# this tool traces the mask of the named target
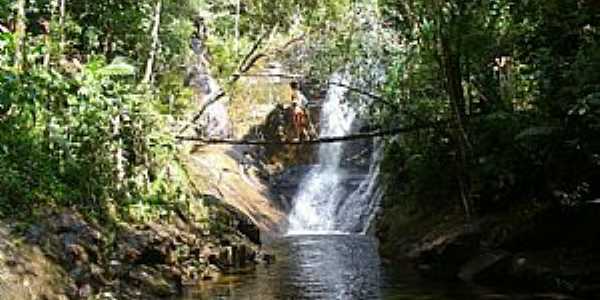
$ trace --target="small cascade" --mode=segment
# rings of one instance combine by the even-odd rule
[[[189,67],[186,83],[193,89],[198,108],[203,107],[212,98],[222,90],[215,78],[210,75],[209,61],[207,59],[207,49],[205,45],[205,37],[202,33],[204,30],[202,21],[197,21],[196,26],[198,26],[191,42],[193,51],[195,55],[194,63]],[[198,122],[199,135],[211,138],[226,138],[232,136],[232,126],[227,107],[224,101],[218,101],[208,105]]]
[[[366,234],[370,227],[375,216],[381,199],[383,195],[383,189],[381,189],[379,183],[380,165],[383,149],[378,141],[375,141],[375,150],[372,155],[368,174],[361,183],[358,189],[354,190],[350,196],[344,201],[340,203],[337,213],[336,213],[338,221],[337,226],[340,231]]]
[[[341,143],[320,144],[318,155],[318,164],[312,167],[300,184],[299,189],[293,201],[293,207],[290,214],[288,234],[322,234],[365,233],[377,206],[378,200],[376,196],[378,192],[377,176],[379,172],[379,151],[374,151],[370,161],[370,167],[367,173],[356,174],[356,170],[343,165],[345,149],[352,145]],[[336,73],[330,78],[331,82],[341,83],[330,87],[321,112],[320,121],[321,128],[320,137],[349,135],[358,121],[357,110],[347,98],[348,87],[351,82],[347,75]],[[358,185],[349,185],[348,181],[356,181],[357,177],[360,181]]]

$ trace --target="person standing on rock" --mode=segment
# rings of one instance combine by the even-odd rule
[[[306,136],[306,117],[304,111],[297,101],[293,101],[291,106],[292,112],[292,120],[295,132],[295,140],[303,140]]]
[[[311,137],[310,131],[311,132],[310,128],[312,128],[312,123],[310,120],[310,116],[307,108],[308,100],[300,90],[298,82],[294,81],[290,83],[290,85],[292,91],[291,98],[293,117],[293,124],[296,132],[296,138],[299,140],[309,140]]]

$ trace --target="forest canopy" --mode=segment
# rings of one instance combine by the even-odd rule
[[[279,63],[292,74],[301,74],[303,84],[317,90],[323,87],[331,74],[342,69],[361,79],[352,84],[376,98],[364,115],[375,128],[389,129],[440,121],[444,124],[386,140],[384,180],[392,196],[387,204],[420,210],[460,207],[467,216],[526,202],[573,207],[596,198],[600,192],[594,184],[600,177],[600,52],[599,33],[600,7],[595,1],[539,0],[432,1],[344,0],[310,1],[225,0],[213,1],[196,0],[90,1],[68,0],[0,0],[0,175],[0,210],[7,213],[49,204],[83,206],[94,210],[113,202],[123,209],[139,202],[162,209],[193,194],[177,158],[182,146],[174,139],[180,124],[199,108],[185,79],[195,56],[192,39],[203,39],[211,73],[233,100],[240,88],[232,78],[237,78],[251,55],[256,66]]]

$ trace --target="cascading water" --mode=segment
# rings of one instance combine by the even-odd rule
[[[205,24],[199,23],[195,26],[199,26],[191,42],[193,51],[195,55],[195,61],[188,72],[187,84],[193,89],[197,98],[197,105],[200,107],[204,106],[209,100],[222,90],[219,85],[216,79],[210,75],[205,42],[202,28]],[[213,138],[225,138],[230,136],[232,132],[232,126],[227,107],[224,101],[217,101],[207,106],[199,121],[198,128],[202,129],[201,135]]]
[[[371,158],[369,171],[366,177],[361,183],[358,189],[354,190],[350,196],[346,198],[347,200],[340,203],[336,214],[338,222],[337,225],[339,229],[344,232],[353,232],[366,234],[376,214],[380,200],[383,195],[383,191],[379,185],[380,164],[382,156],[382,148],[377,140],[374,144],[376,148]]]
[[[293,202],[293,207],[290,214],[288,234],[365,233],[378,203],[377,197],[378,151],[375,151],[371,163],[369,174],[362,179],[357,189],[350,191],[346,182],[357,176],[341,165],[344,157],[345,143],[321,143],[318,154],[318,164],[312,168],[302,181]],[[346,98],[350,81],[347,76],[337,73],[329,80],[337,84],[331,85],[321,111],[320,124],[321,128],[320,137],[349,135],[357,119],[357,111]]]
[[[293,200],[289,221],[288,234],[366,233],[378,207],[382,192],[378,184],[379,166],[381,148],[377,140],[360,142],[321,144],[318,153],[318,164],[312,167],[300,183],[298,191]],[[387,32],[378,9],[376,0],[365,0],[356,2],[356,27],[359,31],[356,36],[361,45],[360,55],[356,56],[355,60],[348,63],[329,79],[329,89],[321,111],[320,120],[320,137],[349,135],[360,127],[359,111],[366,108],[377,109],[371,105],[372,98],[362,96],[354,91],[349,91],[348,86],[353,86],[365,91],[375,91],[384,84],[386,77],[386,55],[382,46],[386,43],[386,39],[392,37],[391,33]],[[356,157],[369,162],[368,169],[365,164],[354,164]],[[367,150],[360,154],[355,150]]]

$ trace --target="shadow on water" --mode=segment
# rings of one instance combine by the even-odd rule
[[[273,246],[277,260],[270,265],[258,267],[245,273],[222,277],[218,282],[205,285],[187,291],[184,300],[225,299],[258,299],[262,300],[283,299],[359,299],[422,300],[514,299],[568,299],[557,295],[526,295],[507,293],[497,293],[491,290],[465,284],[458,282],[454,283],[429,281],[419,277],[410,267],[383,267],[377,252],[377,245],[375,239],[367,236],[353,235],[324,235],[320,236],[288,236],[276,242]]]

